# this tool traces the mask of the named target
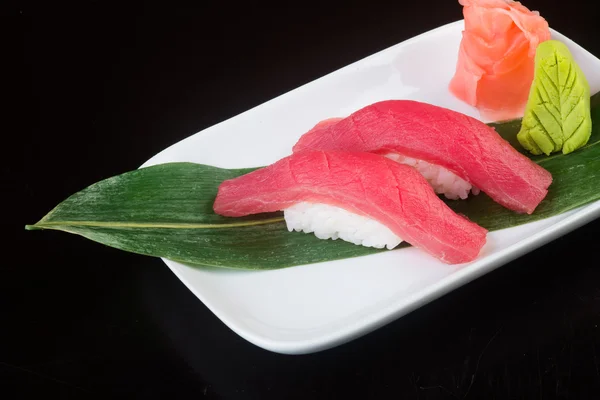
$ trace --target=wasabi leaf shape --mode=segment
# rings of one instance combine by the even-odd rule
[[[519,143],[532,154],[539,155],[562,151],[564,155],[583,147],[589,140],[592,130],[592,122],[590,112],[590,89],[586,77],[573,58],[567,46],[557,40],[549,40],[540,44],[536,51],[534,80],[532,84],[520,131],[517,136]]]

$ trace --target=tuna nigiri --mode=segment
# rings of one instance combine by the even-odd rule
[[[462,263],[471,261],[476,258],[485,242],[487,230],[452,211],[434,192],[429,184],[415,169],[372,153],[308,151],[286,157],[269,166],[230,180],[224,181],[219,187],[213,208],[217,214],[232,217],[283,210],[288,229],[312,233],[322,239],[341,239],[365,246],[390,249],[405,241],[425,251],[446,263]]]
[[[536,12],[528,9],[519,2],[510,0],[458,0],[463,7],[465,27],[459,49],[455,75],[450,82],[449,89],[456,97],[477,108],[484,118],[495,121],[518,118],[523,116],[534,74],[534,58],[536,49],[539,43],[550,39],[551,35],[547,21]]]
[[[449,198],[466,198],[470,191],[476,194],[480,189],[501,205],[518,212],[532,213],[539,203],[543,200],[552,181],[550,173],[517,151],[492,128],[478,120],[455,111],[425,103],[408,100],[389,100],[371,104],[342,119],[319,124],[300,138],[293,148],[294,153],[309,150],[336,150],[372,152],[382,154],[398,162],[414,166],[422,173],[438,193],[443,193]]]

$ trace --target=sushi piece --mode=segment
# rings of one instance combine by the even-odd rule
[[[534,58],[537,45],[551,38],[548,22],[538,12],[530,10],[519,2],[508,0],[458,0],[462,6],[465,25],[458,53],[458,59],[455,73],[448,88],[459,99],[477,108],[483,118],[493,121],[513,119],[523,116],[534,74]]]
[[[371,247],[392,249],[404,240],[446,263],[463,263],[475,260],[486,240],[487,230],[452,211],[434,192],[429,184],[415,169],[372,153],[333,151],[307,151],[286,157],[266,167],[224,182],[220,185],[213,207],[217,214],[232,217],[283,210],[288,229],[314,234],[321,239],[341,239],[357,244]]]
[[[469,192],[476,194],[481,190],[498,203],[517,212],[531,214],[546,195],[552,180],[551,174],[515,149],[492,128],[476,119],[448,109],[412,100],[388,100],[369,105],[336,122],[316,126],[300,138],[293,148],[294,153],[309,150],[335,150],[372,152],[384,155],[398,162],[413,166],[421,172],[438,193],[442,193],[450,199],[465,198]]]

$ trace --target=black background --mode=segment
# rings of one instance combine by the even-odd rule
[[[3,3],[1,22],[4,108],[3,125],[2,198],[5,221],[0,276],[0,398],[20,398],[28,394],[59,394],[66,398],[197,398],[218,399],[399,398],[406,399],[467,398],[600,398],[600,272],[596,253],[600,237],[600,221],[593,222],[362,338],[336,348],[312,355],[286,356],[264,351],[235,335],[186,289],[160,260],[121,252],[59,231],[24,232],[23,225],[34,222],[69,195],[97,181],[138,167],[155,153],[192,134],[355,61],[432,28],[462,18],[460,6],[454,1],[439,0],[423,2],[296,2],[268,6],[259,3],[201,2],[194,8],[85,1],[73,5]],[[597,6],[590,1],[528,1],[524,4],[540,11],[552,26],[600,57]]]

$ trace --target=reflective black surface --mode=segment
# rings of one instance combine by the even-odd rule
[[[364,57],[430,29],[461,18],[461,7],[452,0],[407,3],[305,2],[269,7],[249,2],[242,6],[211,1],[193,9],[108,4],[90,1],[70,7],[18,5],[8,8],[2,24],[6,91],[10,100],[3,130],[2,193],[5,218],[4,258],[0,272],[0,398],[21,398],[28,394],[59,394],[64,398],[178,398],[245,399],[397,398],[406,399],[469,398],[527,399],[540,398],[600,398],[600,264],[597,249],[600,238],[600,221],[593,222],[368,335],[343,346],[312,355],[286,356],[262,350],[233,333],[187,290],[160,260],[121,252],[59,231],[25,232],[22,226],[36,221],[67,196],[96,181],[135,168],[159,151],[194,133]],[[596,6],[582,1],[531,1],[524,4],[542,12],[552,26],[600,57]]]

